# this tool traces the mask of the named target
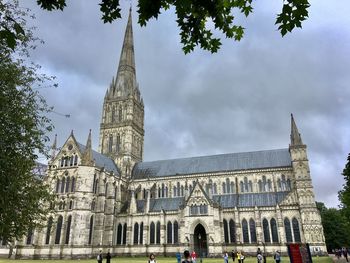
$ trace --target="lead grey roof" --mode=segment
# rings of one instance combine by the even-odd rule
[[[291,159],[288,147],[287,149],[283,149],[260,151],[253,152],[235,153],[197,157],[166,160],[136,163],[132,175],[134,179],[140,179],[152,177],[174,176],[179,175],[214,172],[231,171],[268,168],[287,167],[291,167]]]
[[[116,165],[113,160],[106,156],[100,153],[93,150],[92,151],[93,158],[97,167],[104,167],[107,171],[112,172],[116,175],[120,175],[118,167]],[[78,142],[77,143],[79,148],[82,154],[85,151],[86,147],[86,146]]]
[[[290,192],[291,191],[281,191],[279,192],[257,193],[229,194],[219,195],[214,195],[212,199],[215,203],[219,204],[222,208],[247,207],[252,207],[275,206],[283,201]],[[150,212],[160,212],[161,210],[168,211],[175,211],[185,204],[185,197],[175,197],[173,198],[154,198],[150,199]],[[137,212],[145,212],[146,200],[136,200]],[[127,201],[122,205],[121,213],[125,213],[130,203],[131,202]]]
[[[176,210],[184,203],[184,198],[182,197],[176,197],[174,198],[166,198],[150,199],[150,211],[154,212],[163,210],[167,211]]]
[[[217,195],[213,196],[213,200],[218,203],[219,203],[221,207],[226,208],[232,208],[236,206],[239,207],[251,207],[258,206],[256,207],[267,206],[275,206],[281,202],[287,196],[289,192],[285,191],[283,192],[279,192],[257,193],[235,194]]]

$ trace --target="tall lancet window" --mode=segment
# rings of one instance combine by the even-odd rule
[[[118,115],[119,121],[120,122],[121,122],[123,117],[122,114],[123,114],[122,107],[121,108],[120,106]]]
[[[57,222],[56,233],[55,240],[55,244],[60,244],[61,233],[62,225],[63,217],[60,215],[58,218]]]
[[[120,141],[120,136],[118,133],[116,140],[116,152],[119,153],[120,149],[121,139]]]
[[[108,151],[110,153],[112,153],[113,143],[113,135],[112,134],[110,135],[109,136]]]
[[[114,123],[115,121],[115,116],[116,112],[115,111],[115,107],[113,107],[112,111],[111,122]]]
[[[299,225],[298,220],[295,218],[292,219],[292,223],[294,238],[294,242],[301,242],[301,239]]]
[[[265,243],[269,243],[271,242],[270,235],[269,225],[267,219],[265,219],[267,218],[263,219],[263,229],[264,239]]]

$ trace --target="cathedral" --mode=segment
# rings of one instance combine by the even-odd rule
[[[90,130],[85,145],[78,141],[72,132],[63,145],[57,151],[55,138],[51,159],[48,163],[43,182],[49,184],[57,199],[53,214],[49,217],[45,227],[29,231],[22,241],[17,241],[15,252],[17,258],[78,258],[95,257],[100,250],[116,255],[144,256],[153,253],[160,256],[173,256],[176,252],[188,249],[203,257],[219,256],[225,251],[237,250],[254,256],[258,248],[270,255],[277,250],[286,255],[288,243],[308,243],[312,253],[326,253],[326,247],[320,215],[316,207],[306,148],[292,114],[290,140],[284,149],[267,150],[143,162],[144,128],[144,104],[136,77],[131,11],[126,28],[118,69],[105,94],[99,133],[99,151],[92,149]]]

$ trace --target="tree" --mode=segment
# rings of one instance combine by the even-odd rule
[[[347,217],[349,221],[350,219],[350,152],[347,159],[347,164],[346,164],[342,174],[344,177],[345,182],[341,191],[339,191],[338,196],[341,203],[341,206],[344,213]]]
[[[252,0],[185,0],[181,1],[169,0],[139,0],[138,3],[139,24],[144,27],[151,18],[157,19],[162,10],[166,10],[172,7],[175,9],[177,17],[176,21],[180,30],[181,42],[183,45],[183,52],[188,53],[194,50],[194,47],[198,46],[203,49],[211,51],[212,53],[217,52],[221,45],[220,38],[214,37],[213,31],[207,23],[211,21],[217,31],[222,33],[227,37],[238,41],[243,37],[244,29],[241,25],[237,25],[233,14],[235,10],[247,17],[253,12]],[[308,0],[284,0],[281,13],[277,15],[276,22],[278,29],[283,37],[287,32],[291,32],[296,27],[302,28],[301,24],[308,16],[308,9],[310,5]],[[102,20],[105,22],[111,22],[121,17],[119,0],[101,0],[100,7],[102,14]],[[38,4],[44,9],[49,10],[63,10],[66,5],[66,0],[37,0]]]
[[[45,144],[48,140],[46,133],[52,130],[51,121],[44,115],[50,110],[45,101],[33,87],[39,88],[43,85],[50,85],[52,78],[38,73],[39,67],[29,61],[29,51],[34,48],[36,40],[31,30],[26,28],[26,20],[28,16],[28,10],[20,9],[17,1],[8,1],[4,3],[0,3],[1,13],[6,15],[7,19],[1,22],[1,28],[14,28],[20,26],[23,30],[16,38],[16,44],[12,47],[5,39],[0,40],[0,147],[0,237],[4,243],[10,243],[21,238],[30,231],[42,224],[50,210],[47,203],[54,200],[47,185],[37,176],[33,172],[39,154],[47,155]]]
[[[341,210],[334,208],[327,208],[324,203],[316,202],[317,207],[320,212],[321,216],[323,229],[324,231],[325,239],[328,251],[332,251],[334,249],[345,247],[349,247],[350,243],[350,223],[343,214]]]

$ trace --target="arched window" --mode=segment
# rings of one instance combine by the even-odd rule
[[[70,200],[69,204],[69,208],[70,210],[73,209],[73,200]]]
[[[93,183],[92,188],[92,192],[95,193],[95,185],[96,187],[95,183],[96,179],[96,174],[94,174],[93,182],[91,183]]]
[[[173,197],[176,197],[177,195],[177,189],[175,185],[173,188]]]
[[[244,177],[244,192],[248,192],[249,190],[248,180],[247,177]]]
[[[273,243],[277,243],[279,242],[278,233],[277,224],[275,219],[273,217],[270,221],[271,232],[272,236],[272,241]]]
[[[117,245],[121,245],[122,243],[122,225],[120,224],[118,224],[117,233]]]
[[[253,192],[253,187],[251,179],[248,184],[248,190],[249,192]]]
[[[154,222],[151,222],[150,227],[150,244],[154,244],[155,242],[155,226]]]
[[[127,229],[127,225],[128,224],[124,223],[123,230],[123,244],[126,244],[126,239]]]
[[[292,221],[293,230],[294,238],[294,242],[301,242],[300,232],[298,220],[295,218],[293,218]]]
[[[27,235],[26,244],[28,245],[32,244],[33,238],[33,230],[31,227],[28,231]]]
[[[61,191],[59,192],[64,193],[65,185],[65,177],[63,177],[61,183]]]
[[[263,183],[260,179],[258,182],[259,192],[263,192]]]
[[[249,243],[249,239],[248,224],[245,218],[244,220],[243,218],[242,222],[242,226],[243,238],[243,242],[245,243]]]
[[[180,184],[181,183],[177,182],[177,196],[181,196],[181,189]]]
[[[75,187],[76,181],[75,177],[72,177],[71,188],[71,192],[75,192]]]
[[[51,216],[48,221],[47,229],[46,234],[45,244],[49,244],[50,240],[51,232],[52,227],[53,219]]]
[[[277,181],[277,186],[278,190],[282,191],[280,190],[282,190],[282,186],[280,178],[278,178]]]
[[[69,244],[70,235],[71,225],[72,217],[70,214],[68,217],[66,231],[65,244]]]
[[[92,242],[93,230],[94,224],[94,220],[92,215],[90,218],[89,231],[88,244],[91,244]]]
[[[160,223],[158,220],[156,228],[156,244],[160,244]]]
[[[64,157],[64,165],[65,167],[68,166],[68,157],[66,157],[68,156]]]
[[[181,196],[184,196],[184,186],[181,186]]]
[[[115,122],[115,116],[116,112],[115,111],[115,107],[113,107],[112,110],[112,115],[111,122]]]
[[[70,177],[67,177],[66,182],[65,191],[66,193],[69,192],[70,188],[69,190],[70,182]]]
[[[63,167],[64,165],[64,157],[61,158],[60,166]]]
[[[108,148],[108,152],[111,153],[112,153],[113,145],[113,136],[111,133],[109,136]]]
[[[265,217],[263,220],[263,227],[264,239],[265,243],[269,243],[271,242],[270,235],[268,220]]]
[[[60,192],[59,191],[60,181],[61,180],[57,179],[56,186],[56,193]]]
[[[100,180],[96,179],[95,183],[95,187],[94,191],[95,189],[94,193],[97,194],[98,194],[99,190],[98,192],[99,182],[99,181]]]
[[[117,136],[116,145],[116,151],[118,154],[121,148],[121,141],[119,133]]]
[[[107,182],[105,185],[105,194],[107,198],[108,192],[108,186],[109,186]]]
[[[69,156],[70,160],[70,166],[73,166],[74,158],[72,155],[70,158]]]
[[[224,232],[224,241],[225,243],[229,243],[228,227],[228,225],[226,219],[223,220]]]
[[[122,107],[121,108],[120,106],[118,115],[120,123],[122,120],[122,116],[123,118],[122,114],[123,116]]]
[[[134,244],[138,244],[139,234],[139,227],[138,223],[135,223],[134,226]]]
[[[222,184],[222,193],[225,194],[226,192],[226,185],[224,181]]]
[[[142,244],[143,244],[143,222],[141,222],[140,227],[140,234],[139,241],[140,239],[139,243]]]
[[[285,231],[286,239],[287,243],[292,243],[293,241],[291,229],[290,221],[287,217],[284,219],[284,223]]]
[[[270,179],[268,179],[267,184],[267,185],[268,190],[266,191],[272,191],[272,183]]]
[[[60,215],[58,218],[57,222],[56,233],[55,240],[55,244],[60,244],[60,239],[61,235],[62,225],[63,217]]]
[[[178,223],[176,220],[173,225],[174,229],[174,244],[177,244],[178,242]]]
[[[172,227],[172,223],[169,221],[168,220],[167,227],[167,243],[170,244],[171,244],[173,240],[172,235],[173,232]]]
[[[168,197],[168,187],[166,185],[165,190],[165,197]]]
[[[229,226],[230,238],[230,242],[232,243],[236,243],[236,237],[235,224],[233,220],[231,219],[229,222]]]
[[[230,193],[231,192],[230,189],[230,182],[228,178],[226,178],[226,193]]]
[[[214,183],[213,188],[213,194],[217,194],[217,185],[218,184]]]
[[[78,155],[75,155],[74,158],[74,165],[77,165],[78,163]]]
[[[242,193],[246,192],[244,190],[244,185],[242,180],[240,183],[240,188]]]
[[[257,241],[256,230],[255,221],[251,218],[249,221],[250,235],[251,239],[251,243],[256,243]]]
[[[230,188],[231,191],[229,192],[234,193],[235,191],[234,182],[231,182],[230,185],[231,190]]]

